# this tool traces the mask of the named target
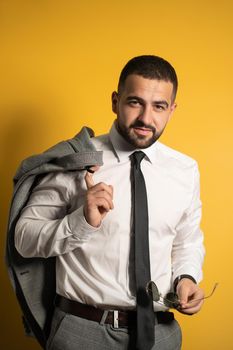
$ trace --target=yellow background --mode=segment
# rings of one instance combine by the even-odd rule
[[[61,1],[31,0],[0,0],[0,127],[1,173],[0,179],[1,211],[1,252],[3,262],[7,215],[12,188],[11,179],[21,159],[31,154],[40,152],[62,139],[72,137],[84,124],[93,128],[97,134],[107,132],[114,118],[110,105],[110,93],[116,88],[119,72],[129,58],[142,54],[157,54],[169,60],[177,70],[180,85],[177,99],[178,107],[162,139],[167,144],[197,159],[200,165],[203,208],[202,227],[205,233],[205,241],[207,252],[204,269],[205,278],[202,285],[208,294],[216,280],[219,286],[214,296],[207,301],[199,314],[191,317],[177,315],[183,330],[183,350],[226,350],[233,349],[232,330],[233,296],[232,268],[233,264],[232,211],[233,198],[232,183],[233,174],[232,157],[233,138],[232,134],[233,120],[232,110],[233,54],[232,40],[233,34],[233,4],[231,0],[141,0],[95,1],[65,0]],[[35,341],[24,337],[19,308],[10,284],[5,267],[2,261],[1,266],[0,298],[1,304],[0,310],[1,324],[0,348],[15,350],[40,349]]]

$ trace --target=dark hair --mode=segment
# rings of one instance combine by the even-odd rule
[[[145,78],[152,79],[162,80],[171,82],[173,85],[173,99],[174,101],[177,91],[178,85],[178,81],[176,73],[174,69],[171,64],[162,58],[157,56],[151,55],[144,55],[142,56],[138,56],[131,59],[125,66],[121,72],[118,85],[118,89],[119,93],[124,86],[127,77],[131,74],[136,74],[141,76]]]

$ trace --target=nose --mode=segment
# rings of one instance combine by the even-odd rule
[[[145,106],[142,106],[142,108],[140,112],[140,114],[138,118],[140,120],[143,122],[145,123],[143,124],[149,125],[151,124],[152,114],[151,106],[147,105],[143,105]]]

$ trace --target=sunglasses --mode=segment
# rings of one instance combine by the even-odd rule
[[[147,294],[152,298],[152,300],[156,302],[169,308],[178,309],[179,309],[181,305],[180,302],[179,298],[177,294],[173,292],[168,292],[165,297],[161,295],[156,285],[153,281],[149,281],[147,284],[146,289]],[[204,297],[191,300],[189,303],[193,303],[194,302],[203,300],[208,298],[212,296],[218,285],[218,283],[215,283],[213,288],[210,294]]]

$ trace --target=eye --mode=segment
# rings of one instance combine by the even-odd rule
[[[163,111],[166,109],[164,105],[156,104],[155,106],[156,110]]]
[[[139,106],[140,104],[140,102],[138,100],[134,99],[130,100],[129,99],[128,104],[131,106]]]

